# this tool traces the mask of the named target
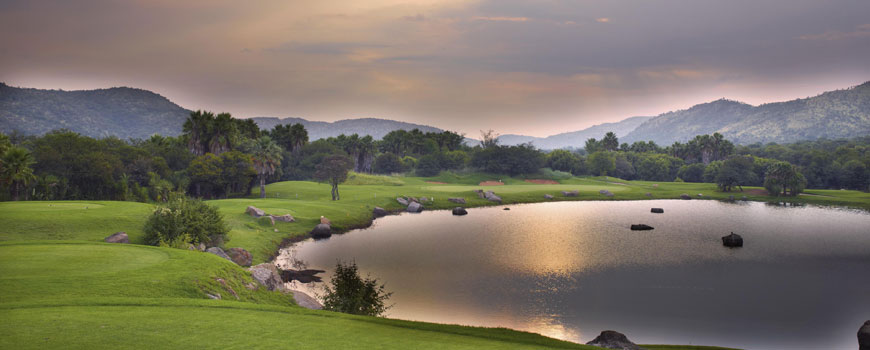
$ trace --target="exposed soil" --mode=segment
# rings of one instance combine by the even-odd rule
[[[504,185],[504,183],[499,181],[485,181],[479,183],[479,186],[491,186]]]
[[[541,184],[558,184],[560,183],[554,180],[534,179],[526,179],[528,180],[523,180],[528,183]]]
[[[433,184],[449,184],[445,182],[430,181],[425,181],[426,183]]]
[[[747,190],[744,190],[743,193],[750,195],[765,196],[769,195],[768,191],[763,189],[751,189]]]

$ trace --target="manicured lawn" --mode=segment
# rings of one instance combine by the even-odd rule
[[[131,243],[143,244],[143,223],[153,209],[153,205],[133,202],[99,201],[31,201],[27,202],[0,202],[0,241],[45,240],[77,240],[98,241],[118,231],[125,231],[129,235]]]

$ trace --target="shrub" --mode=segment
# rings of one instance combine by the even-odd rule
[[[147,220],[144,227],[145,237],[145,243],[152,245],[163,245],[178,246],[187,243],[204,243],[210,245],[219,245],[224,241],[229,230],[223,221],[222,217],[217,208],[208,205],[200,200],[178,195],[173,195],[166,203],[157,207]]]
[[[390,307],[384,303],[392,294],[385,291],[385,285],[379,284],[376,278],[363,278],[359,275],[358,268],[355,262],[345,264],[339,261],[329,286],[325,286],[324,309],[327,310],[359,315],[380,316]]]
[[[441,170],[439,162],[436,156],[432,155],[425,155],[419,159],[417,164],[416,171],[417,175],[424,177],[436,176]]]

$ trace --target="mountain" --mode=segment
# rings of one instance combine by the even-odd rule
[[[91,137],[103,137],[113,135],[123,139],[130,138],[146,138],[155,133],[163,135],[177,135],[181,133],[182,125],[190,112],[162,96],[150,91],[125,87],[80,91],[46,90],[12,87],[0,82],[0,131],[7,133],[17,130],[25,135],[40,134],[56,129],[65,128]]]
[[[513,145],[530,142],[538,148],[543,149],[583,148],[587,139],[592,138],[600,139],[608,132],[612,131],[619,137],[623,137],[651,118],[652,117],[631,117],[615,123],[606,123],[593,126],[582,130],[558,134],[542,138],[512,134],[502,135],[498,138],[500,144],[507,145]]]
[[[411,130],[417,128],[424,132],[442,132],[443,130],[434,127],[391,120],[385,119],[371,118],[349,119],[332,122],[310,121],[300,118],[285,118],[281,119],[273,117],[256,117],[251,119],[255,121],[262,129],[271,129],[275,126],[281,124],[292,124],[299,123],[303,124],[308,132],[309,139],[312,140],[337,136],[341,134],[350,135],[355,133],[362,136],[370,135],[375,139],[381,139],[388,133],[395,130]]]
[[[803,140],[847,138],[870,135],[870,82],[849,89],[826,92],[814,97],[754,106],[739,102],[723,99],[694,106],[688,109],[662,114],[647,121],[625,136],[620,142],[646,141],[651,140],[662,146],[669,145],[676,141],[684,142],[700,134],[720,133],[727,139],[739,144],[764,143],[774,142],[785,143]]]

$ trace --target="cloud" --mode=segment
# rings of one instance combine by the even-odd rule
[[[482,16],[476,16],[471,18],[472,20],[481,21],[496,21],[519,22],[526,22],[531,19],[527,17],[508,17],[498,16],[494,17]]]
[[[596,18],[596,22],[603,23],[608,23],[612,20],[611,19],[606,17]]]
[[[403,16],[402,19],[408,21],[417,22],[421,22],[426,21],[426,17],[424,15],[420,14],[417,14],[413,16]]]
[[[277,46],[263,49],[265,51],[275,53],[298,53],[320,55],[340,55],[351,54],[362,49],[377,49],[388,48],[388,45],[368,43],[346,42],[314,42],[310,43],[288,42]]]
[[[870,37],[870,24],[864,24],[856,27],[855,30],[849,32],[833,31],[827,31],[821,34],[803,35],[798,38],[802,40],[817,40],[832,41]]]

